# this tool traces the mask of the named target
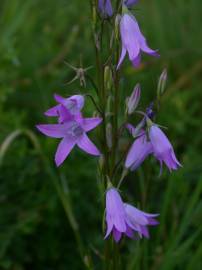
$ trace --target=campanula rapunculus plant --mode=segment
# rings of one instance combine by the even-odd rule
[[[65,98],[57,94],[53,95],[57,104],[45,112],[45,116],[56,118],[54,124],[41,124],[36,126],[39,131],[49,137],[61,139],[55,155],[56,166],[65,165],[65,160],[75,145],[88,154],[99,157],[98,168],[98,180],[100,194],[96,194],[98,199],[105,198],[101,204],[102,208],[102,215],[103,233],[106,243],[104,252],[98,252],[109,270],[115,269],[120,270],[117,266],[117,259],[122,257],[114,251],[115,245],[122,241],[122,238],[131,238],[134,242],[144,237],[149,239],[149,232],[148,227],[158,225],[157,214],[146,213],[123,201],[119,192],[126,198],[127,191],[123,193],[121,186],[131,170],[136,177],[136,183],[137,195],[135,199],[141,207],[142,202],[141,198],[144,197],[144,203],[152,207],[145,195],[144,184],[135,172],[140,166],[144,166],[144,160],[149,156],[153,156],[159,161],[161,166],[164,162],[170,171],[178,169],[181,165],[177,159],[173,148],[167,137],[157,125],[153,123],[160,109],[161,99],[165,91],[167,75],[166,69],[161,74],[154,99],[147,105],[141,105],[144,109],[139,109],[141,90],[139,82],[135,87],[131,95],[124,100],[125,86],[120,67],[127,53],[132,67],[138,67],[144,59],[140,59],[143,53],[153,56],[159,56],[158,52],[149,47],[136,19],[134,6],[139,1],[135,0],[112,1],[108,0],[90,0],[92,16],[92,26],[95,55],[94,73],[90,75],[91,68],[74,68],[71,64],[67,65],[76,71],[77,75],[69,84],[82,76],[79,93]],[[69,205],[65,209],[71,212],[70,223],[75,234],[75,238],[79,247],[80,256],[86,269],[94,269],[90,255],[86,250],[92,250],[89,247],[85,250],[80,233],[79,227],[75,226],[74,217],[72,222],[73,211]],[[87,118],[83,117],[85,109],[85,97],[89,97],[92,102],[94,117]],[[96,128],[97,130],[95,138],[96,146],[90,139],[86,133]],[[123,141],[125,142],[125,146],[121,147]],[[92,165],[92,172],[96,170]],[[150,182],[154,176],[150,175]],[[134,196],[131,190],[130,197]],[[141,117],[140,121],[137,117]]]

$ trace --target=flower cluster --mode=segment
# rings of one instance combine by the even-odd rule
[[[43,124],[37,125],[37,129],[42,133],[47,136],[61,139],[55,155],[55,162],[57,166],[61,165],[76,145],[81,149],[87,153],[99,157],[101,153],[92,141],[88,138],[87,132],[97,127],[103,120],[102,130],[104,131],[101,145],[103,146],[102,160],[107,164],[103,173],[104,184],[106,189],[106,209],[105,213],[106,229],[105,240],[111,234],[117,243],[124,235],[130,238],[135,239],[144,237],[149,238],[148,226],[153,226],[158,224],[156,218],[159,214],[153,214],[144,212],[129,204],[123,202],[118,191],[119,185],[123,181],[122,177],[118,185],[111,179],[117,166],[116,159],[117,147],[118,143],[111,141],[118,139],[117,133],[113,137],[111,133],[118,130],[118,125],[116,121],[106,122],[107,116],[111,114],[116,118],[118,111],[116,105],[114,114],[106,110],[109,106],[106,93],[102,92],[106,85],[115,85],[118,81],[112,83],[108,81],[115,79],[127,53],[134,69],[140,66],[142,53],[157,57],[159,56],[158,51],[151,49],[141,31],[138,23],[136,19],[132,14],[130,10],[139,0],[123,0],[121,6],[115,8],[118,10],[115,13],[110,0],[98,0],[98,4],[97,11],[102,22],[114,19],[115,25],[119,20],[119,33],[121,44],[121,52],[117,51],[119,58],[118,63],[113,64],[106,70],[111,72],[109,77],[102,74],[101,73],[98,80],[102,87],[95,87],[97,92],[100,99],[101,114],[103,118],[99,117],[84,118],[82,112],[85,101],[84,95],[75,95],[65,98],[55,94],[54,97],[57,104],[45,112],[45,116],[50,117],[55,117],[58,123],[52,124]],[[178,169],[181,165],[177,159],[173,148],[167,137],[158,125],[154,121],[154,102],[152,102],[145,112],[136,110],[139,103],[141,92],[140,84],[137,84],[134,89],[130,97],[126,99],[126,107],[125,114],[127,121],[122,124],[129,132],[133,136],[134,140],[126,156],[123,168],[123,176],[125,177],[124,172],[135,171],[144,161],[148,156],[153,155],[160,163],[160,173],[164,162],[170,172]],[[167,76],[165,69],[160,77],[157,92],[157,100],[163,94]],[[144,118],[134,127],[128,120],[134,112],[142,114]],[[96,40],[95,44],[97,55],[100,48],[98,45],[99,39],[95,33]],[[107,162],[110,160],[111,148],[113,148],[114,154],[113,162]],[[105,64],[101,65],[98,69],[100,71],[104,70]],[[115,97],[118,90],[111,99],[116,103]],[[113,34],[109,44],[111,44],[115,35]],[[108,61],[113,58],[111,54]],[[99,66],[100,59],[97,62]],[[84,82],[83,86],[87,86]]]
[[[170,171],[179,169],[177,168],[181,166],[175,155],[174,150],[171,144],[166,136],[163,132],[158,126],[158,125],[153,123],[150,118],[152,114],[152,110],[151,108],[147,110],[146,115],[141,123],[141,131],[137,128],[130,124],[127,124],[126,126],[130,133],[135,139],[135,140],[130,149],[127,155],[125,162],[125,168],[129,168],[133,171],[137,169],[147,157],[152,153],[156,159],[160,162],[161,167],[160,172],[162,172],[162,166],[164,162]],[[135,89],[128,101],[133,98],[133,102],[135,107],[136,107],[140,97],[140,88],[135,88]],[[143,128],[144,124],[148,125],[147,126],[148,132]],[[130,103],[128,102],[128,112],[130,108]],[[136,93],[138,89],[138,95],[133,93]]]

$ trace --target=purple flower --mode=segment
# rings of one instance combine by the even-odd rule
[[[109,0],[99,0],[98,3],[98,7],[100,12],[104,18],[109,17],[111,17],[113,15],[113,11],[111,1]]]
[[[131,230],[127,223],[127,218],[123,202],[118,192],[115,188],[111,188],[107,190],[106,197],[106,215],[107,231],[105,237],[105,239],[109,236],[112,231],[112,233],[114,238],[117,243],[121,238],[122,234],[131,235]]]
[[[143,36],[141,32],[138,24],[134,16],[128,14],[124,14],[121,19],[120,24],[120,29],[122,44],[122,50],[120,58],[118,64],[117,69],[119,68],[123,61],[127,52],[128,52],[129,58],[132,63],[134,67],[138,67],[140,63],[141,59],[141,51],[153,56],[159,56],[157,52],[157,51],[150,49],[147,44],[145,37]]]
[[[149,130],[149,136],[151,143],[153,147],[153,153],[156,158],[160,161],[161,169],[163,161],[166,164],[170,171],[175,170],[177,170],[179,166],[182,166],[179,162],[176,157],[172,146],[165,134],[162,131],[157,125],[152,125]]]
[[[78,117],[74,119],[69,119],[66,122],[57,124],[46,124],[36,125],[37,129],[47,136],[55,138],[60,138],[62,139],[58,146],[55,156],[55,161],[57,166],[60,166],[69,154],[75,145],[76,145],[81,149],[89,154],[97,156],[100,155],[100,151],[97,148],[88,137],[86,133],[94,128],[101,123],[102,119],[97,117],[93,118],[86,118]],[[63,120],[65,117],[65,109],[63,105],[64,112],[62,114]],[[66,109],[67,117],[68,119],[68,113]]]
[[[46,117],[47,116],[52,116],[59,117],[59,123],[61,123],[64,121],[63,117],[60,117],[63,115],[64,107],[67,109],[68,113],[67,112],[65,114],[68,119],[65,120],[71,120],[69,119],[73,116],[77,116],[81,113],[80,112],[84,105],[84,97],[81,95],[74,95],[68,98],[64,98],[61,96],[57,94],[55,94],[54,97],[55,99],[59,104],[51,108],[45,112]],[[68,117],[67,115],[68,114]]]
[[[151,142],[149,142],[146,135],[144,131],[143,131],[141,135],[135,140],[130,149],[128,153],[126,158],[125,165],[126,168],[130,168],[133,171],[137,169],[140,166],[147,156],[153,152],[153,148]],[[134,132],[134,128],[130,131],[133,132]]]
[[[107,233],[106,231],[105,240],[111,232],[116,242],[119,242],[122,236],[122,234],[134,239],[134,232],[138,232],[141,238],[143,234],[143,236],[147,237],[149,236],[148,231],[146,225],[157,225],[158,223],[154,218],[158,214],[147,214],[128,204],[124,204],[117,190],[113,187],[107,190],[106,199],[106,213]]]
[[[128,8],[132,8],[133,5],[138,4],[136,3],[140,0],[125,0],[124,3]]]
[[[154,226],[159,224],[160,223],[156,220],[154,219],[160,214],[152,214],[141,211],[135,207],[129,204],[125,203],[124,206],[128,222],[129,222],[131,229],[137,232],[141,239],[144,235],[144,237],[149,238],[149,232],[147,226]],[[133,237],[133,235],[130,236]]]

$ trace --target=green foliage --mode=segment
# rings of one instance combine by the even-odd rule
[[[44,270],[83,269],[82,259],[80,258],[75,223],[79,226],[85,246],[86,261],[90,252],[94,265],[94,269],[100,269],[102,255],[97,250],[103,249],[102,214],[99,210],[103,200],[97,187],[96,160],[75,149],[60,170],[56,170],[52,160],[58,141],[43,137],[36,131],[34,124],[45,121],[42,113],[53,103],[52,94],[56,92],[65,95],[84,91],[76,81],[71,85],[64,85],[76,75],[64,64],[64,60],[78,66],[81,57],[85,67],[93,64],[93,51],[91,39],[88,1],[46,0],[2,0],[0,4],[0,55],[0,131],[1,152],[3,143],[8,143],[5,153],[0,155],[0,270],[20,270],[31,269]],[[202,101],[201,81],[202,61],[202,33],[200,28],[202,13],[200,0],[159,0],[143,1],[134,10],[151,47],[160,49],[161,57],[159,61],[145,57],[141,70],[135,70],[125,64],[126,69],[122,83],[123,100],[129,94],[136,83],[141,82],[143,92],[140,106],[144,109],[156,93],[157,79],[164,67],[168,69],[168,83],[157,117],[158,123],[168,127],[167,134],[174,144],[178,156],[183,165],[182,169],[170,175],[165,169],[162,177],[158,178],[158,166],[154,159],[146,161],[143,168],[134,173],[130,173],[123,186],[129,194],[129,200],[139,205],[141,209],[160,213],[160,227],[151,230],[151,240],[131,241],[124,241],[121,246],[124,259],[123,269],[166,270],[174,269],[195,270],[201,269],[202,248],[201,243],[202,202],[200,197],[202,190],[202,174],[201,157],[202,141],[201,137]],[[85,113],[89,116],[93,109],[92,104],[88,100]],[[10,142],[7,138],[17,130],[21,133]],[[31,138],[23,132],[30,129]],[[88,93],[94,93],[88,84]],[[94,77],[94,69],[88,72]]]

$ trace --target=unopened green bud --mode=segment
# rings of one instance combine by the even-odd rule
[[[139,103],[141,91],[140,84],[137,84],[134,89],[130,97],[126,99],[126,101],[127,111],[129,115],[133,113],[137,107]]]
[[[111,123],[108,123],[106,127],[106,139],[108,148],[111,149],[112,147],[112,127]]]
[[[157,96],[158,98],[164,93],[167,79],[167,71],[168,70],[164,69],[159,78],[157,90]]]
[[[115,34],[115,39],[118,40],[119,36],[119,25],[121,18],[120,14],[118,14],[115,19],[115,32],[114,30]]]
[[[112,72],[109,66],[106,66],[104,70],[104,78],[105,88],[108,90],[110,90],[112,86],[113,81],[112,78]]]
[[[102,171],[102,170],[104,167],[104,161],[105,163],[104,157],[102,154],[99,158],[99,162],[97,163],[99,163],[99,167],[101,171]]]

